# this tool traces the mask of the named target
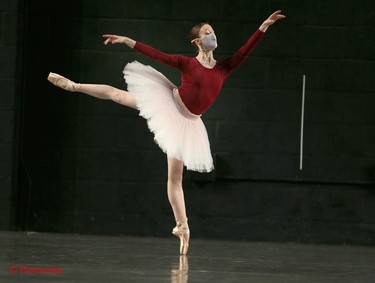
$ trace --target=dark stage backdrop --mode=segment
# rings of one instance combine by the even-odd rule
[[[177,71],[150,60],[123,46],[103,46],[102,33],[123,34],[167,52],[196,56],[187,38],[190,28],[198,22],[207,21],[212,24],[218,37],[217,59],[224,59],[237,50],[273,11],[281,8],[288,18],[271,27],[253,53],[230,77],[215,103],[203,116],[210,138],[216,169],[213,173],[203,175],[186,172],[184,185],[191,228],[195,236],[233,239],[375,244],[375,198],[374,194],[375,170],[375,79],[375,55],[373,48],[375,25],[375,2],[370,0],[350,1],[224,1],[129,1],[59,0],[52,3],[46,0],[24,1],[14,11],[22,16],[23,49],[18,50],[23,88],[15,92],[21,99],[18,116],[21,124],[13,123],[10,130],[20,134],[16,141],[1,135],[1,148],[6,148],[6,154],[14,157],[4,170],[18,185],[7,184],[5,192],[14,192],[17,217],[15,224],[19,229],[62,232],[169,236],[174,221],[166,196],[166,158],[154,143],[145,122],[135,111],[108,101],[99,100],[81,94],[64,92],[46,81],[49,71],[60,73],[78,82],[108,84],[125,89],[122,71],[126,63],[136,60],[157,68],[178,85],[180,76]],[[299,170],[302,75],[306,74],[306,91],[303,171]],[[0,114],[14,116],[14,107],[0,105]],[[10,25],[8,12],[2,12],[2,31]],[[19,140],[20,145],[16,155],[11,152]],[[12,68],[17,61],[4,60]],[[2,128],[9,124],[6,118],[1,121]],[[1,47],[8,44],[2,34]],[[18,75],[10,75],[13,81]]]
[[[20,118],[22,115],[20,111],[21,107],[20,98],[22,91],[22,84],[21,74],[23,55],[23,14],[22,5],[16,1],[8,0],[0,1],[0,229],[7,230],[15,228],[16,219],[17,195],[17,176],[19,157],[19,128]]]

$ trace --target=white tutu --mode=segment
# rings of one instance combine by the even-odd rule
[[[196,115],[190,112],[183,103],[174,84],[168,80],[165,76],[153,68],[135,61],[127,64],[123,72],[125,80],[128,86],[128,91],[135,96],[137,106],[140,112],[139,115],[146,119],[150,131],[154,133],[154,139],[161,149],[166,153],[169,158],[174,158],[182,161],[188,170],[203,172],[208,172],[212,171],[214,167],[207,132],[205,127],[199,115]]]

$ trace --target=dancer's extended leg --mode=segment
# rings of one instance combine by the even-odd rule
[[[137,109],[135,99],[133,95],[126,91],[118,89],[114,87],[108,85],[98,84],[84,84],[76,83],[64,77],[54,73],[49,73],[48,80],[56,86],[69,91],[76,92],[81,92],[100,99],[112,100],[120,104],[133,108]]]
[[[176,236],[180,238],[180,254],[186,254],[188,250],[189,245],[190,233],[189,227],[187,221],[186,211],[183,191],[182,184],[183,162],[179,160],[175,159],[168,158],[168,182],[167,186],[168,198],[172,208],[176,222],[177,226],[173,229],[172,233]]]

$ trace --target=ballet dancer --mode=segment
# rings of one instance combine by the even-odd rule
[[[207,23],[201,23],[192,28],[189,35],[191,42],[197,49],[198,54],[194,57],[167,54],[145,44],[127,37],[109,34],[102,35],[105,39],[104,44],[124,44],[146,56],[181,71],[181,85],[177,87],[163,75],[151,67],[135,61],[126,65],[124,71],[124,78],[128,86],[128,91],[123,90],[107,85],[76,83],[56,73],[49,73],[48,80],[58,87],[73,92],[79,92],[101,99],[107,99],[138,110],[140,115],[146,119],[149,129],[154,135],[154,140],[167,155],[168,172],[167,189],[168,198],[171,205],[176,223],[176,227],[171,232],[180,239],[180,254],[186,255],[188,251],[190,235],[182,185],[182,179],[184,166],[189,170],[201,172],[211,172],[214,168],[213,161],[206,129],[201,119],[201,115],[211,106],[231,72],[243,62],[259,42],[268,28],[278,20],[285,18],[280,10],[275,12],[266,19],[243,46],[229,58],[221,61],[214,60],[213,52],[217,45],[217,39],[212,26]]]

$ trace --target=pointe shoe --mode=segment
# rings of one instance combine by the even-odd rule
[[[177,221],[177,226],[172,230],[172,234],[180,238],[180,254],[182,255],[186,255],[188,251],[189,246],[190,232],[189,227],[187,223],[187,219],[186,221]]]
[[[79,84],[76,83],[58,74],[50,72],[48,76],[48,81],[49,81],[56,86],[68,91],[75,92],[77,92],[79,88]]]

